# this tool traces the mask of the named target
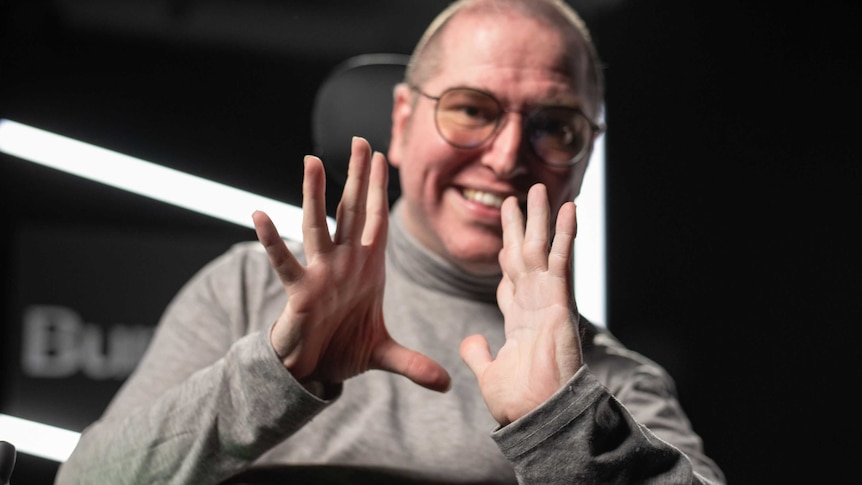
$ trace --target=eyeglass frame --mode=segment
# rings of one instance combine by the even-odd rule
[[[524,116],[524,112],[517,110],[506,109],[503,104],[496,96],[489,92],[481,89],[464,86],[455,86],[445,89],[438,97],[425,92],[417,85],[409,82],[405,84],[412,90],[424,97],[435,102],[434,115],[435,128],[442,139],[455,148],[465,150],[474,150],[483,146],[495,137],[503,125],[504,115],[508,113],[518,113]],[[455,90],[463,90],[475,92],[489,97],[500,108],[500,114],[495,121],[495,126],[488,136],[475,146],[470,147],[456,145],[443,134],[439,125],[438,116],[439,102],[446,94]],[[552,108],[559,108],[571,110],[584,118],[592,131],[592,135],[587,142],[583,150],[564,164],[549,163],[545,158],[538,154],[533,142],[531,140],[528,144],[532,153],[547,167],[560,169],[574,166],[586,158],[592,150],[592,145],[595,139],[606,130],[606,126],[594,121],[579,107],[560,105],[540,105],[526,113],[525,121],[531,119],[535,114],[543,109]],[[526,123],[522,123],[522,130]]]

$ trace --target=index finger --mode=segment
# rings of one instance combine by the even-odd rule
[[[284,241],[280,236],[275,226],[269,216],[265,212],[257,210],[252,215],[255,228],[258,239],[264,247],[266,251],[271,265],[278,275],[282,282],[286,285],[290,284],[294,281],[301,275],[303,268],[288,249]]]

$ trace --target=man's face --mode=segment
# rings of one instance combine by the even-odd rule
[[[573,52],[559,35],[546,26],[520,18],[498,15],[492,17],[461,14],[452,19],[443,36],[443,59],[440,71],[418,88],[435,97],[452,87],[470,87],[492,93],[510,113],[504,115],[501,127],[494,137],[479,147],[470,149],[455,148],[442,138],[435,127],[435,101],[421,96],[414,101],[414,91],[403,85],[396,93],[389,159],[400,171],[404,222],[409,232],[432,251],[471,273],[480,274],[499,274],[498,254],[502,246],[500,204],[505,196],[515,195],[524,203],[529,186],[541,182],[547,186],[553,216],[564,201],[573,200],[579,191],[588,160],[563,169],[546,167],[532,153],[522,131],[524,117],[533,108],[544,105],[562,105],[580,107],[591,117],[595,113],[587,103],[584,68],[573,74],[573,56],[584,56],[581,48]]]

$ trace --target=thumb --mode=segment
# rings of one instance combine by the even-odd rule
[[[488,343],[484,336],[480,335],[472,335],[463,340],[460,347],[460,354],[462,359],[475,375],[478,379],[484,372],[487,367],[493,361]]]
[[[373,357],[372,368],[392,372],[406,377],[417,384],[429,389],[440,392],[447,392],[451,386],[451,378],[447,371],[437,362],[425,355],[405,347],[390,339],[385,343],[380,345],[376,350]]]

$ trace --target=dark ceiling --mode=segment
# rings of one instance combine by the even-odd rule
[[[0,85],[0,109],[6,117],[88,141],[149,160],[294,202],[297,198],[279,182],[297,177],[301,156],[310,151],[310,112],[314,94],[322,79],[338,63],[354,55],[375,52],[409,53],[425,26],[449,2],[437,0],[409,2],[376,1],[368,2],[325,1],[313,2],[241,1],[73,0],[5,0],[4,5],[4,36],[0,62],[7,74]],[[584,2],[585,15],[609,11],[618,2]],[[278,177],[261,176],[261,172],[278,173]]]
[[[150,40],[163,40],[175,44],[193,44],[271,53],[284,56],[315,59],[341,59],[346,55],[387,50],[408,51],[430,20],[450,2],[445,0],[402,1],[380,0],[357,2],[325,0],[313,2],[282,2],[270,0],[209,0],[205,1],[183,0],[54,0],[51,10],[59,21],[76,31],[101,32],[120,37],[137,37]],[[588,16],[618,8],[623,0],[576,0],[572,3],[583,15]]]

